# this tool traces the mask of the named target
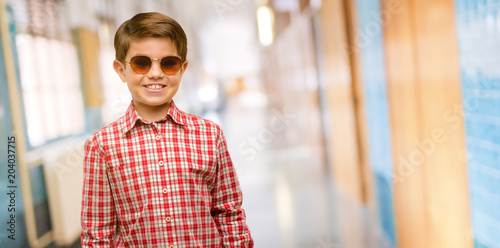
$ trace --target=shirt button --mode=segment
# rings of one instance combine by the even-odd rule
[[[159,136],[156,136],[156,140],[160,140],[161,139],[161,135],[157,135]]]
[[[163,161],[159,161],[159,165],[162,166],[164,165],[164,162]]]
[[[163,189],[163,193],[166,194],[167,193],[167,189]]]
[[[175,246],[174,245],[170,245],[169,248],[174,248]]]
[[[166,217],[166,221],[169,222],[171,221],[171,218],[170,217]]]

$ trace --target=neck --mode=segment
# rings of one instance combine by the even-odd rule
[[[151,122],[164,118],[167,114],[171,105],[171,102],[166,103],[162,105],[154,106],[149,106],[138,103],[133,102],[133,105],[135,109],[141,118],[147,121],[151,121]]]

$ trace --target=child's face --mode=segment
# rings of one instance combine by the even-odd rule
[[[117,60],[114,61],[114,69],[120,77],[123,82],[126,82],[133,99],[136,108],[145,109],[157,109],[157,107],[170,106],[170,102],[177,91],[183,74],[188,64],[186,60],[179,70],[173,74],[165,74],[160,67],[159,60],[167,56],[178,56],[176,47],[169,38],[154,38],[150,37],[137,40],[131,42],[130,46],[125,58],[125,62],[130,62],[131,58],[140,55],[146,56],[157,60],[153,60],[151,67],[145,74],[140,74],[135,72],[128,63],[123,63]]]

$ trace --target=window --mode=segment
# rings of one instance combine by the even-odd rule
[[[14,16],[16,27],[16,43],[19,63],[20,83],[24,109],[28,148],[40,146],[50,141],[74,134],[83,133],[85,126],[85,119],[82,95],[82,91],[80,87],[80,75],[77,51],[71,39],[71,31],[62,8],[61,1],[51,0],[42,1],[38,0],[12,1],[11,5],[14,10]]]
[[[16,41],[18,51],[22,93],[23,97],[28,141],[31,147],[35,147],[55,139],[77,133],[83,132],[85,124],[77,54],[76,50],[71,42],[26,34],[17,34]]]

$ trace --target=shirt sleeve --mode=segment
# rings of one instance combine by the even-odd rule
[[[219,128],[219,134],[217,140],[217,163],[218,167],[217,172],[216,184],[212,192],[212,215],[216,224],[218,227],[222,242],[222,247],[233,247],[252,248],[254,245],[249,229],[246,223],[246,216],[244,211],[241,207],[242,203],[242,194],[236,172],[228,151],[226,141],[222,133]]]
[[[84,177],[82,198],[81,221],[82,232],[81,235],[81,241],[82,247],[111,247],[117,222],[113,199],[106,171],[106,155],[95,136],[86,141],[85,146],[85,155],[83,168],[84,172]]]

